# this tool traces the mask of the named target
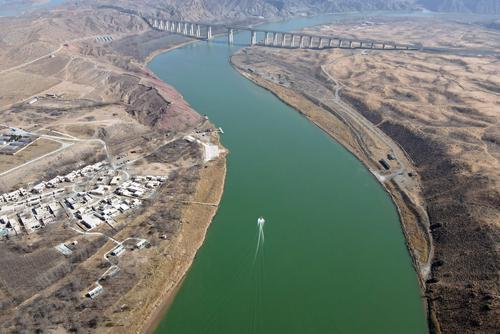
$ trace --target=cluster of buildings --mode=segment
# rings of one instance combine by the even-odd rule
[[[142,201],[138,199],[122,198],[111,193],[110,195],[98,200],[92,204],[83,207],[75,211],[74,210],[74,215],[79,221],[80,227],[86,230],[90,230],[103,223],[106,223],[112,226],[115,225],[115,219],[116,217],[142,205]]]
[[[0,237],[11,236],[21,234],[24,232],[31,233],[39,229],[44,226],[54,223],[57,217],[64,212],[63,207],[54,199],[63,193],[64,189],[59,189],[47,192],[41,195],[34,195],[23,188],[21,188],[13,192],[0,195]]]
[[[108,167],[108,162],[102,161],[91,165],[86,166],[81,169],[71,172],[64,176],[57,176],[52,179],[48,181],[44,181],[34,186],[31,190],[32,193],[38,194],[43,193],[46,189],[57,188],[64,183],[77,183],[82,181],[86,178],[90,178],[94,176]]]
[[[25,232],[29,234],[45,226],[52,224],[56,222],[61,213],[64,213],[64,209],[56,200],[45,205],[38,206],[30,209],[29,208],[25,208],[14,213],[1,215],[3,211],[0,211],[0,237],[19,235]]]
[[[131,210],[142,205],[142,199],[149,197],[155,193],[158,187],[159,187],[168,180],[163,176],[136,176],[131,180],[124,181],[120,176],[112,176],[109,182],[109,186],[106,186],[97,184],[95,188],[90,191],[90,196],[98,196],[99,200],[91,205],[85,205],[79,208],[74,208],[76,217],[80,219],[84,229],[91,229],[105,222],[112,226],[115,224],[114,218]],[[81,195],[84,197],[89,195]]]
[[[71,172],[63,176],[57,176],[48,181],[40,182],[28,190],[23,188],[12,192],[0,195],[0,237],[11,236],[26,233],[30,234],[41,228],[65,219],[72,219],[83,230],[90,230],[104,223],[114,227],[118,216],[142,205],[143,199],[152,196],[162,184],[167,181],[167,177],[161,176],[135,176],[131,178],[127,173],[110,168],[107,162],[102,161]]]
[[[135,176],[132,181],[125,182],[118,187],[115,193],[122,196],[131,197],[136,197],[134,198],[142,197],[146,194],[151,192],[152,189],[156,189],[158,187],[163,183],[166,182],[167,178],[162,176]]]
[[[8,132],[0,133],[0,154],[13,155],[17,153],[31,144],[39,138],[39,137],[17,129],[12,128]]]

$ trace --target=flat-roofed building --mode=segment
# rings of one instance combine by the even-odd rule
[[[56,216],[62,211],[62,207],[60,203],[54,201],[54,202],[49,203],[48,208],[52,215]]]
[[[92,229],[101,224],[102,222],[98,217],[93,214],[83,214],[81,220],[83,225],[89,229]]]
[[[87,292],[87,296],[92,299],[96,298],[99,295],[103,292],[103,287],[99,285],[99,286],[96,287],[92,289]]]
[[[112,256],[120,256],[125,250],[124,246],[120,244],[121,245],[119,245],[113,249],[110,253]]]

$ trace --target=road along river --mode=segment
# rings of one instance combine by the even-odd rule
[[[156,333],[212,333],[216,334],[271,333],[384,333],[425,333],[427,329],[416,276],[405,244],[396,209],[389,196],[360,162],[340,145],[271,94],[242,77],[230,66],[229,57],[242,46],[228,47],[225,36],[210,42],[194,43],[157,56],[148,65],[157,75],[180,91],[188,102],[200,113],[208,115],[212,122],[224,129],[222,142],[230,151],[226,184],[220,208],[208,232],[206,240],[173,303],[157,329]],[[296,19],[264,26],[276,30],[292,30],[345,18],[344,15]],[[264,239],[256,253],[258,237],[257,218],[265,217]],[[250,37],[243,33],[236,36],[236,43],[247,43]]]

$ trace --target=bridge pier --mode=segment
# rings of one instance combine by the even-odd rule
[[[234,30],[232,28],[228,28],[228,44],[233,44],[234,42]]]
[[[273,33],[273,46],[277,46],[278,44],[278,33]]]
[[[184,23],[183,33],[184,35],[188,35],[188,24],[186,23]]]
[[[293,48],[295,47],[295,35],[292,34],[291,37],[290,47]]]
[[[197,24],[196,27],[196,36],[197,38],[201,38],[201,29],[200,25]]]
[[[264,45],[268,45],[269,43],[270,37],[270,33],[268,32],[266,32],[265,35]]]
[[[309,39],[309,48],[313,49],[311,48],[313,48],[313,43],[314,41],[312,36],[310,36]]]
[[[286,39],[287,35],[286,34],[282,34],[281,47],[286,47]]]
[[[251,34],[251,45],[253,45],[257,44],[257,35],[256,31],[253,31],[252,29]]]
[[[207,33],[207,38],[208,40],[212,40],[213,39],[212,30],[212,26],[208,26]]]
[[[189,34],[190,36],[194,36],[194,24],[192,23],[191,22],[190,27]]]

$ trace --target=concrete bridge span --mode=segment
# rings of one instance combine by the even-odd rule
[[[147,23],[154,29],[182,35],[194,38],[210,40],[214,38],[214,31],[225,31],[227,35],[229,44],[234,43],[234,35],[235,31],[246,31],[250,32],[250,36],[249,45],[256,45],[270,47],[275,47],[305,49],[325,49],[330,48],[380,50],[423,50],[422,45],[405,44],[389,41],[365,39],[355,39],[347,37],[337,36],[328,36],[294,32],[277,31],[228,25],[220,25],[208,23],[191,22],[157,18],[144,18]]]

